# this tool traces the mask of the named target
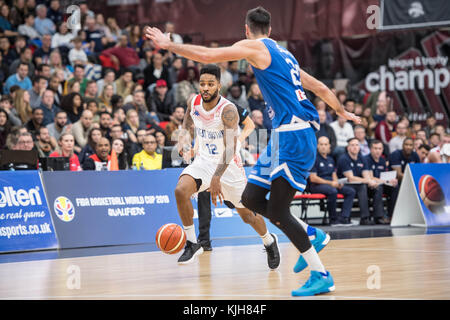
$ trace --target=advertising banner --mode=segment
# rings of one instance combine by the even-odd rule
[[[52,249],[57,247],[57,240],[47,204],[43,186],[38,171],[0,171],[0,252],[8,252],[33,250]]]
[[[175,168],[161,170],[145,171],[119,171],[109,172],[105,171],[61,172],[44,172],[43,175],[49,207],[52,215],[60,247],[67,248],[146,243],[154,243],[157,230],[166,223],[175,223],[182,225],[178,213],[174,191],[182,169]],[[223,205],[217,207],[211,206],[212,212],[211,231],[211,238],[257,236],[256,232],[248,225],[243,222],[236,211]],[[197,200],[193,197],[194,217],[194,223],[198,229],[198,207]],[[280,231],[268,222],[269,231],[279,233]]]
[[[440,226],[450,226],[450,164],[409,164],[406,169],[399,193],[391,224],[391,226],[401,226],[414,225],[431,227]]]

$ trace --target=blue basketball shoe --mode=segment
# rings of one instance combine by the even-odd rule
[[[310,226],[308,226],[308,231],[307,229],[308,236],[310,236],[315,235],[315,236],[314,240],[311,240],[311,243],[314,247],[317,253],[318,253],[328,244],[330,240],[330,236],[320,229],[318,228],[314,228]],[[307,267],[307,264],[305,260],[301,254],[296,264],[293,269],[294,273],[299,273]]]
[[[326,274],[316,271],[311,271],[310,277],[304,285],[298,289],[291,292],[292,296],[311,296],[320,294],[334,291],[335,289],[334,281],[331,275],[327,270]]]

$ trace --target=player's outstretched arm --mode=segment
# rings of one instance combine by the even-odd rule
[[[236,107],[233,105],[229,105],[224,108],[222,115],[222,121],[224,125],[224,133],[223,137],[224,145],[224,150],[221,161],[218,165],[214,174],[211,180],[210,187],[211,198],[214,205],[216,205],[216,200],[218,196],[220,201],[223,204],[223,196],[220,183],[220,179],[228,167],[230,162],[233,161],[236,151],[237,142],[238,136],[238,130],[239,116]]]
[[[360,123],[361,119],[357,116],[352,113],[346,111],[333,92],[323,83],[307,73],[301,69],[300,75],[301,79],[302,85],[304,89],[309,90],[319,97],[332,108],[335,110],[338,115],[343,117],[348,120],[354,121],[356,123]]]
[[[157,28],[149,27],[144,27],[144,33],[145,37],[152,40],[159,47],[170,51],[186,58],[206,64],[209,63],[213,63],[246,59],[252,61],[257,60],[257,56],[261,53],[261,44],[253,40],[242,40],[236,43],[231,46],[218,48],[210,48],[203,46],[187,44],[179,44],[171,41],[169,35],[166,35]]]

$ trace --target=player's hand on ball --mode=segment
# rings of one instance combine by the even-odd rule
[[[211,199],[215,207],[216,205],[217,207],[217,197],[219,197],[220,204],[223,204],[224,198],[224,196],[221,189],[220,177],[214,175],[211,181],[209,190],[211,194]]]
[[[162,49],[167,49],[171,42],[170,39],[170,34],[166,35],[163,33],[157,28],[148,26],[144,28],[144,35],[146,38],[151,40],[158,46]]]

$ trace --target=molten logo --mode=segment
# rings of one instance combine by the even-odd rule
[[[74,206],[71,201],[67,198],[63,196],[59,196],[61,197],[56,198],[54,202],[54,211],[58,218],[65,222],[69,222],[72,221],[75,215],[75,210]]]

